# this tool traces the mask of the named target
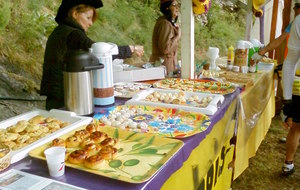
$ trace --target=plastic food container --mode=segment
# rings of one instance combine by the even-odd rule
[[[92,121],[92,117],[84,117],[78,116],[73,112],[66,111],[53,109],[49,111],[41,110],[37,109],[32,111],[16,116],[0,122],[0,129],[6,129],[6,128],[15,124],[19,121],[22,120],[28,120],[34,117],[34,116],[41,115],[45,117],[53,117],[62,121],[71,123],[67,126],[58,130],[27,145],[20,149],[14,150],[11,151],[11,164],[12,164],[28,156],[29,151],[37,147],[46,142],[48,142],[66,133],[83,125],[88,124]]]

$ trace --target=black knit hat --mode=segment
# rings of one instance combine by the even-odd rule
[[[176,0],[166,0],[168,1],[164,0],[166,1],[161,1],[160,8],[160,10],[164,15],[169,14],[171,13],[169,9],[168,9],[173,2],[174,1]]]
[[[82,4],[89,5],[97,9],[98,8],[103,7],[103,4],[101,0],[62,0],[62,2],[58,10],[57,14],[55,18],[55,21],[58,23],[62,21],[66,16],[67,18],[68,11],[75,6]]]

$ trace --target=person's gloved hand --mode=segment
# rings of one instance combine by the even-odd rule
[[[253,54],[251,58],[252,60],[256,62],[261,60],[263,57],[264,56],[259,55],[257,51],[256,53]]]

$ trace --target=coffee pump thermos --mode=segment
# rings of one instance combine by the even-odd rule
[[[90,50],[98,59],[100,64],[104,64],[104,69],[100,70],[97,70],[93,71],[93,76],[94,104],[97,106],[103,106],[112,104],[115,102],[114,93],[113,72],[112,59],[112,55],[114,55],[118,54],[118,48],[116,44],[101,42],[97,42],[93,44]]]
[[[103,69],[104,65],[99,63],[98,59],[92,54],[88,52],[81,50],[75,50],[69,52],[65,59],[66,66],[63,73],[64,81],[64,103],[67,110],[75,112],[78,115],[89,115],[94,113],[93,92],[93,86],[92,88],[93,81],[92,70],[98,70]]]

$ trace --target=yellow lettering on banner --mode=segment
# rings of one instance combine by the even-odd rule
[[[229,174],[230,178],[224,173],[228,173],[228,165],[232,160],[234,150],[233,146],[230,146],[230,142],[228,141],[222,148],[218,156],[214,162],[211,166],[207,174],[204,178],[201,183],[198,187],[197,189],[200,190],[211,190],[222,189],[222,187],[224,187],[223,183],[228,182],[231,184],[232,176],[232,172],[231,170]]]

